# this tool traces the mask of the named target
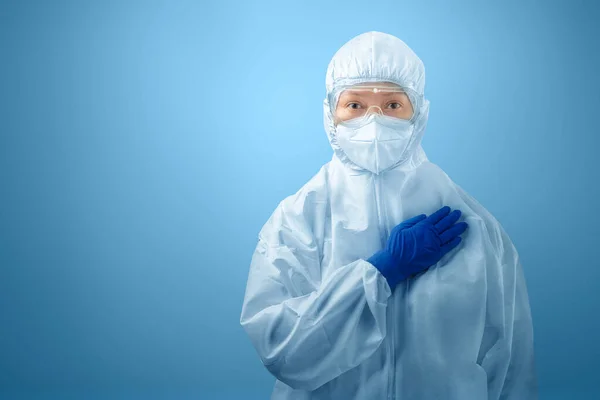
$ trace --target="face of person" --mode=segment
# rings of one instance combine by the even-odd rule
[[[413,116],[413,108],[409,98],[405,92],[396,84],[389,82],[371,82],[356,85],[347,89],[343,90],[339,96],[335,111],[335,117],[336,123],[346,121],[363,116],[367,113],[380,113],[392,117],[408,120]]]

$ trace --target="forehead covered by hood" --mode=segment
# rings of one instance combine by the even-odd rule
[[[326,77],[326,88],[328,96],[332,94],[337,87],[365,82],[388,81],[413,90],[419,95],[423,95],[425,82],[425,76],[424,65],[417,55],[400,39],[392,35],[380,32],[372,31],[356,36],[346,43],[337,51],[328,65]]]

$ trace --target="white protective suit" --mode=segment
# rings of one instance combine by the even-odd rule
[[[524,400],[537,399],[537,381],[534,362],[533,327],[525,279],[516,249],[496,219],[474,199],[451,180],[443,170],[428,160],[420,144],[426,125],[429,103],[424,99],[420,106],[409,157],[387,171],[375,174],[354,165],[337,145],[330,103],[335,88],[348,83],[389,81],[423,94],[425,79],[423,63],[404,42],[393,36],[378,32],[367,32],[349,41],[335,55],[329,65],[326,80],[327,96],[324,103],[325,127],[335,155],[298,192],[282,200],[260,232],[258,244],[252,257],[240,321],[265,366],[276,379],[271,399],[339,399],[466,400],[505,399]],[[462,219],[470,225],[460,245],[429,269],[391,288],[382,274],[366,260],[385,245],[391,228],[409,218],[424,213],[428,215],[446,205],[462,211]]]

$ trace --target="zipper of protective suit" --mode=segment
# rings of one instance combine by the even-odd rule
[[[375,197],[377,212],[378,222],[380,233],[380,239],[382,247],[385,248],[387,242],[388,236],[386,221],[385,215],[382,217],[383,203],[380,191],[380,175],[374,174],[375,188]],[[390,345],[390,349],[389,353],[391,358],[391,373],[389,374],[388,385],[388,399],[395,399],[394,385],[395,381],[395,365],[396,361],[395,348],[395,325],[392,321],[388,320],[386,325],[391,323],[391,336],[389,341]],[[390,315],[394,316],[394,300],[392,296],[390,303]]]

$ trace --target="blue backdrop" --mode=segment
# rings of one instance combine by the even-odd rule
[[[537,365],[543,399],[591,399],[600,397],[599,258],[598,166],[600,98],[600,3],[592,1],[423,1],[319,1],[287,2],[166,1],[0,1],[0,399],[268,399],[275,379],[264,369],[239,323],[249,264],[258,232],[279,201],[296,191],[333,155],[322,126],[325,70],[335,51],[353,36],[372,29],[390,33],[406,41],[424,61],[427,73],[426,95],[431,101],[430,121],[423,144],[428,156],[499,219],[520,251],[529,291],[534,322]]]

